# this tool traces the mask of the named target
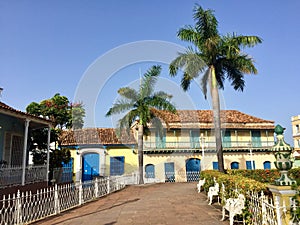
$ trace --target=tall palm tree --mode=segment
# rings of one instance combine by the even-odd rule
[[[204,10],[201,6],[196,5],[193,13],[193,17],[195,21],[195,26],[187,25],[180,29],[177,34],[178,38],[184,41],[190,42],[193,46],[188,48],[184,53],[179,53],[178,57],[171,62],[169,68],[171,76],[175,76],[180,68],[183,69],[183,76],[181,82],[182,90],[188,90],[192,80],[202,74],[201,83],[202,90],[205,97],[207,96],[207,86],[209,87],[212,101],[216,143],[219,171],[225,173],[221,135],[220,106],[218,89],[224,89],[224,83],[227,78],[235,90],[243,91],[245,85],[244,74],[256,74],[257,70],[254,65],[253,59],[248,55],[242,51],[246,47],[253,47],[263,40],[256,36],[247,36],[234,34],[221,35],[218,30],[218,22],[212,10]]]
[[[114,114],[118,114],[123,112],[127,112],[124,117],[119,120],[118,128],[121,130],[124,129],[129,130],[132,125],[136,120],[138,128],[138,151],[139,173],[139,184],[144,184],[143,175],[143,134],[149,134],[149,128],[148,126],[150,122],[156,127],[162,136],[162,124],[160,119],[158,119],[159,115],[158,110],[166,110],[175,114],[176,110],[175,106],[169,101],[172,96],[162,91],[154,92],[154,88],[158,77],[161,71],[161,66],[156,66],[152,66],[144,75],[141,81],[140,86],[138,91],[129,87],[124,87],[119,89],[118,92],[121,95],[122,99],[118,100],[109,110],[106,114],[106,116],[110,116]]]

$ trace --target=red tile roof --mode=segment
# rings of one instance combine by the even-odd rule
[[[0,102],[0,113],[9,114],[7,115],[12,115],[19,118],[19,117],[23,118],[34,119],[36,123],[37,122],[40,122],[44,124],[50,124],[54,123],[50,120],[45,118],[40,117],[24,112],[21,111],[13,108],[2,102]]]
[[[160,117],[164,119],[168,124],[170,129],[171,128],[191,127],[209,128],[213,127],[213,117],[212,110],[177,110],[177,113],[175,114],[165,111],[155,110],[155,113]],[[274,129],[274,121],[268,120],[263,119],[246,114],[236,110],[221,110],[221,126],[225,128],[244,128],[249,129],[247,128],[260,129]]]
[[[136,144],[136,142],[132,134],[130,133],[129,135],[125,132],[122,133],[120,137],[117,137],[116,133],[114,128],[83,128],[85,129],[71,130],[67,130],[63,131],[61,137],[60,136],[61,143],[63,146],[86,145],[100,144],[105,145],[115,145],[122,144],[126,145],[131,144]]]

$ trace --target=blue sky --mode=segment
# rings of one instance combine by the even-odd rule
[[[291,116],[300,114],[298,103],[299,95],[299,77],[297,73],[300,69],[298,54],[300,47],[298,43],[300,39],[300,2],[296,0],[283,1],[277,0],[254,0],[250,1],[232,0],[220,1],[214,0],[192,1],[160,1],[156,0],[150,1],[136,0],[126,1],[106,0],[100,1],[88,0],[47,0],[42,1],[34,0],[5,0],[0,2],[0,87],[4,88],[1,100],[12,107],[24,111],[27,105],[33,101],[39,102],[44,99],[50,98],[56,93],[60,93],[73,100],[82,81],[91,68],[98,63],[103,68],[117,64],[113,59],[102,65],[101,59],[129,44],[152,40],[158,43],[165,42],[184,47],[189,45],[180,41],[176,36],[177,30],[185,25],[193,24],[192,11],[196,2],[204,8],[213,9],[219,22],[219,29],[222,34],[234,32],[238,34],[259,36],[263,39],[263,43],[251,49],[244,50],[255,58],[258,75],[246,75],[246,87],[243,93],[234,91],[230,85],[226,84],[225,89],[221,94],[223,109],[236,109],[245,113],[265,119],[272,120],[286,128],[286,140],[292,145]],[[178,108],[210,109],[210,103],[205,101],[199,88],[195,83],[187,93],[183,93],[178,86],[180,77],[172,78],[168,75],[167,63],[155,62],[155,56],[151,62],[137,62],[116,67],[113,74],[98,73],[100,77],[105,77],[98,90],[94,107],[95,117],[95,125],[99,127],[114,127],[114,118],[105,118],[104,115],[115,100],[118,88],[136,83],[140,77],[151,65],[161,63],[163,67],[161,83],[159,87],[165,88],[169,92],[174,92],[174,100],[178,100],[177,95],[182,96],[181,100],[175,102]],[[128,58],[139,53],[133,52],[123,52],[124,57]],[[89,83],[85,87],[88,93]]]

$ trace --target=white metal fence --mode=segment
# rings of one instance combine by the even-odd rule
[[[8,186],[19,185],[21,184],[22,176],[22,167],[18,166],[14,166],[16,167],[1,167],[0,170],[0,188],[6,187]],[[47,172],[47,168],[45,164],[40,166],[27,166],[25,170],[25,184],[33,183],[37,182],[41,182],[45,181]]]
[[[291,216],[289,223],[289,225],[300,225],[300,218],[296,215],[296,211],[299,206],[297,206],[295,201],[291,199],[291,203],[288,207],[283,203],[281,206],[279,196],[275,197],[275,201],[271,198],[267,196],[262,192],[261,194],[253,193],[249,194],[249,204],[248,209],[251,214],[252,220],[251,224],[258,225],[279,225],[286,224],[282,221],[284,221],[288,213],[288,209]]]
[[[4,196],[0,203],[0,225],[12,225],[27,224],[54,215],[58,214],[63,211],[79,206],[87,202],[91,201],[108,194],[121,189],[127,184],[136,182],[136,176],[129,175],[129,176],[98,178],[92,181],[84,182],[85,183],[80,182],[76,184],[57,185],[41,190],[34,194],[30,192],[22,193],[19,192],[15,195]]]

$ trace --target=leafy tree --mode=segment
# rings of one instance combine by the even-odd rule
[[[61,149],[59,137],[63,128],[73,128],[75,129],[82,128],[84,123],[83,118],[85,115],[85,111],[81,103],[71,104],[67,97],[63,96],[59,94],[55,94],[51,99],[44,100],[39,103],[33,102],[28,105],[26,109],[27,113],[29,113],[38,116],[42,116],[50,119],[54,122],[54,126],[51,130],[50,141],[55,143],[55,148],[51,149],[50,156],[50,171],[53,171],[54,168],[62,167],[62,162],[67,163],[70,161],[70,153],[68,149]],[[32,152],[34,164],[45,164],[47,161],[47,143],[48,129],[44,128],[43,129],[33,130],[31,134],[32,138],[31,142],[30,151]]]
[[[180,29],[177,34],[178,38],[184,41],[190,42],[193,46],[188,47],[186,52],[179,54],[177,58],[172,61],[169,67],[171,77],[178,73],[179,68],[183,69],[183,76],[181,82],[182,90],[188,90],[192,80],[202,74],[201,83],[203,93],[206,99],[208,86],[211,94],[213,111],[216,143],[219,171],[225,172],[224,167],[223,150],[222,146],[221,133],[220,108],[218,89],[224,89],[224,83],[227,78],[235,90],[243,91],[245,85],[244,74],[256,74],[257,70],[254,65],[253,59],[248,55],[242,51],[246,47],[253,47],[263,40],[256,36],[250,36],[238,35],[234,33],[225,35],[221,35],[218,30],[218,22],[212,10],[204,10],[200,5],[195,5],[193,17],[195,21],[195,26],[187,25]]]
[[[125,116],[119,120],[118,127],[120,131],[124,129],[129,130],[132,124],[137,120],[138,132],[138,147],[139,177],[139,184],[144,184],[143,175],[143,134],[149,134],[149,129],[148,125],[151,121],[156,126],[162,136],[162,125],[160,120],[158,119],[159,115],[157,112],[159,110],[166,110],[170,112],[175,113],[176,109],[174,105],[170,103],[169,100],[172,96],[162,91],[154,92],[154,88],[158,77],[161,71],[161,67],[157,65],[158,66],[153,66],[145,73],[143,77],[138,91],[129,87],[124,87],[119,89],[118,92],[122,98],[115,103],[109,110],[106,114],[106,116],[110,116],[114,114],[118,114],[123,112],[127,112]]]

